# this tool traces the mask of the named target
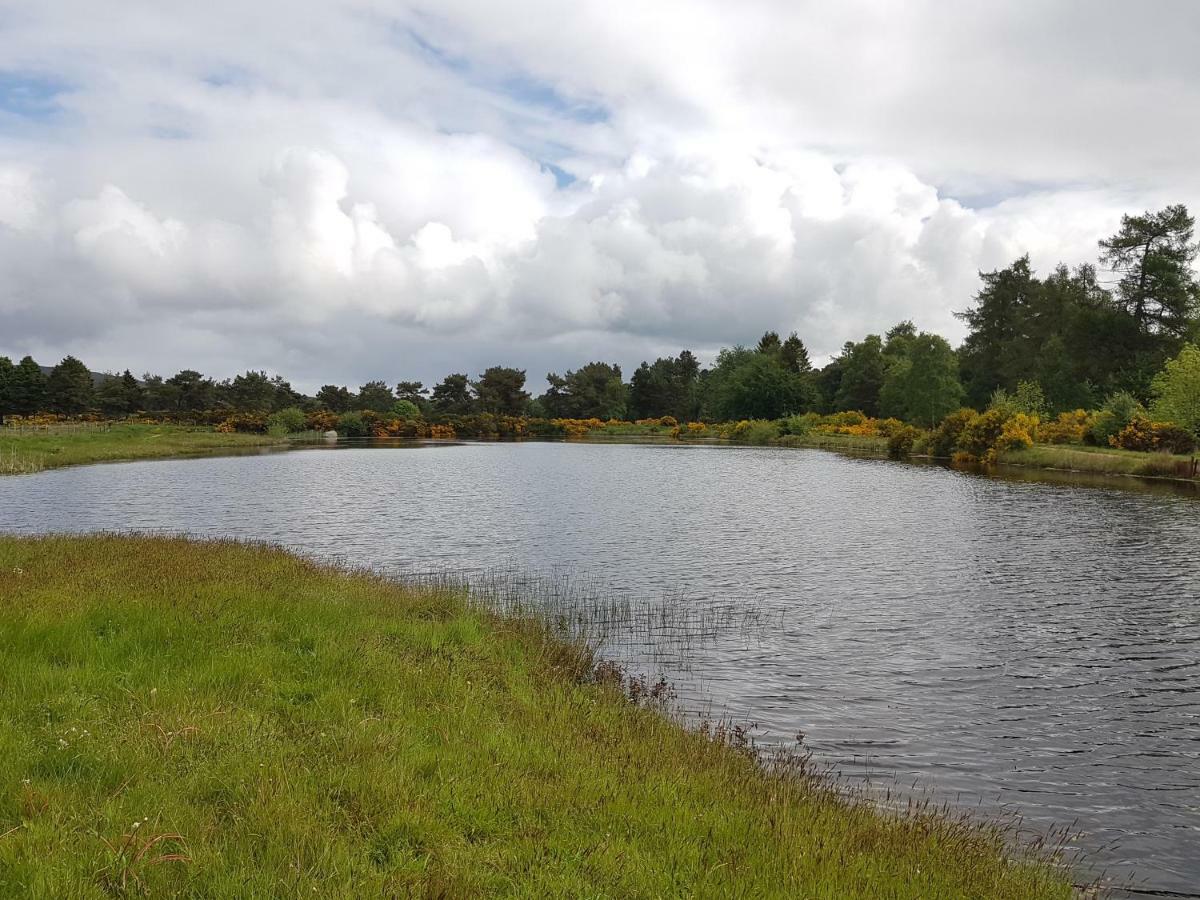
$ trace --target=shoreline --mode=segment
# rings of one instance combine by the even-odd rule
[[[34,474],[52,469],[95,464],[244,455],[322,447],[325,443],[315,436],[278,436],[219,432],[201,427],[115,424],[109,427],[74,431],[7,434],[0,427],[0,475]],[[992,465],[953,465],[949,459],[914,453],[905,460],[978,474],[1003,476],[1006,470],[1083,476],[1101,483],[1125,488],[1133,484],[1155,484],[1200,489],[1200,479],[1141,471],[1137,467],[1157,464],[1159,457],[1181,464],[1185,458],[1150,453],[1110,452],[1102,448],[1039,444],[1026,451],[1006,452]],[[795,449],[808,449],[888,459],[885,439],[847,435],[788,435],[761,444],[713,437],[679,439],[663,434],[609,434],[601,433],[554,439],[533,437],[495,440],[460,438],[450,440],[386,438],[342,439],[341,446],[429,445],[463,443],[531,442],[730,447],[767,446]]]
[[[311,889],[332,897],[438,888],[446,897],[510,891],[538,894],[715,895],[1071,897],[1071,873],[1050,857],[1021,849],[1000,826],[924,808],[899,815],[841,795],[798,754],[761,759],[733,726],[688,730],[669,716],[654,689],[597,660],[589,649],[555,638],[537,621],[503,618],[470,605],[464,596],[316,564],[269,545],[110,535],[0,537],[0,631],[9,647],[0,668],[21,692],[0,692],[0,780],[20,801],[0,806],[0,869],[10,885],[86,897],[120,881],[150,890],[244,897]]]

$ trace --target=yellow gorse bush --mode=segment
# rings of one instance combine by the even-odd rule
[[[1001,451],[1027,449],[1032,446],[1036,439],[1039,422],[1038,417],[1022,413],[1017,413],[1004,422],[1001,432],[993,446],[993,451]]]
[[[1086,434],[1090,428],[1094,419],[1093,415],[1082,409],[1077,409],[1070,412],[1061,412],[1055,420],[1039,425],[1037,437],[1040,442],[1054,444],[1073,444],[1082,443]]]

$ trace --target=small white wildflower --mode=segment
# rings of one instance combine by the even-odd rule
[[[69,746],[69,742],[62,738],[58,739],[58,746],[61,748],[65,748]]]
[[[131,827],[136,830],[137,829],[141,826],[142,822],[138,820],[134,820]]]
[[[15,576],[20,577],[24,576],[24,570],[20,567],[14,567],[12,571]]]

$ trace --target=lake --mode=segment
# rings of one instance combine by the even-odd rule
[[[498,443],[389,448],[333,448],[261,455],[94,466],[0,479],[0,529],[20,531],[159,530],[275,541],[312,555],[392,572],[471,569],[481,583],[528,584],[533,592],[602,598],[629,619],[606,646],[631,665],[674,682],[684,712],[756,723],[759,741],[783,741],[800,731],[817,758],[869,791],[918,792],[989,815],[1020,815],[1031,830],[1074,825],[1092,866],[1147,890],[1200,894],[1200,506],[1194,496],[989,478],[944,469],[802,450],[654,445]]]

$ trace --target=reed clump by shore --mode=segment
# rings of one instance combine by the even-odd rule
[[[542,896],[1069,897],[1069,877],[1046,860],[1015,856],[1000,833],[924,811],[892,816],[844,799],[800,765],[764,766],[731,729],[685,730],[656,708],[669,689],[598,665],[585,646],[564,641],[537,620],[497,617],[457,593],[324,567],[269,547],[163,538],[92,536],[0,539],[0,894],[49,897],[166,896]]]
[[[106,423],[65,423],[51,427],[25,430],[0,427],[0,474],[26,474],[59,467],[104,462],[167,458],[251,450],[255,448],[282,445],[288,442],[285,438],[263,434],[221,433],[209,427],[197,426]]]
[[[1123,475],[1150,478],[1195,479],[1200,476],[1197,458],[1193,455],[1173,454],[1165,452],[1138,452],[1109,447],[1072,446],[1036,444],[1031,447],[1006,451],[999,456],[999,462],[1011,465],[1105,475]]]

